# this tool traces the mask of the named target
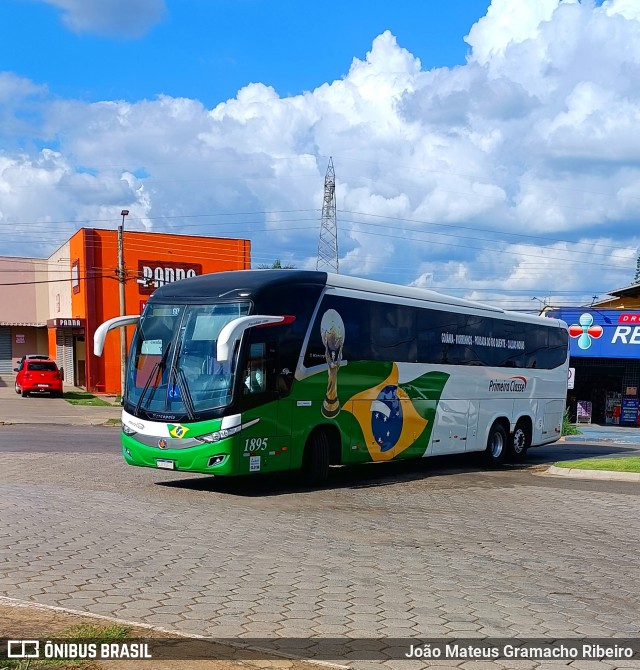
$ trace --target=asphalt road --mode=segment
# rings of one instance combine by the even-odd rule
[[[573,480],[544,476],[542,464],[565,458],[636,452],[638,445],[567,443],[531,450],[530,466],[486,471],[472,458],[428,460],[417,464],[395,463],[337,469],[324,489],[310,490],[300,486],[295,476],[234,480],[127,467],[120,457],[118,430],[111,427],[0,426],[0,595],[215,637],[276,638],[369,637],[458,637],[483,635],[505,637],[640,637],[638,569],[638,538],[640,534],[640,486],[634,483]],[[354,668],[380,667],[381,661],[353,662]],[[599,661],[598,668],[622,667],[613,662]],[[401,668],[405,662],[385,661],[387,668]],[[516,667],[498,661],[481,667]],[[536,668],[540,663],[528,662],[517,667]],[[467,668],[463,660],[449,665]]]

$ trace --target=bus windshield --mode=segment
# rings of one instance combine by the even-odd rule
[[[191,420],[205,418],[208,412],[226,406],[231,402],[234,382],[233,361],[219,362],[216,357],[217,338],[223,327],[232,320],[249,313],[250,302],[236,302],[202,305],[174,305],[149,303],[141,318],[133,340],[127,368],[127,379],[124,405],[127,411],[135,415],[161,413],[187,417]]]

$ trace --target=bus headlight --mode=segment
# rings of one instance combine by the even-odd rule
[[[126,435],[130,436],[136,434],[137,431],[136,431],[128,426],[124,423],[122,423],[122,430],[125,434]]]
[[[211,433],[195,437],[194,439],[204,443],[215,443],[227,438],[239,432],[242,426],[236,426],[236,427],[225,429]]]

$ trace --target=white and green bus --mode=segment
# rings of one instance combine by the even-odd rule
[[[117,317],[102,324],[95,333],[94,349],[100,356],[108,330],[137,322],[128,359],[122,418],[122,453],[127,463],[139,466],[229,476],[301,469],[312,483],[324,480],[331,466],[484,451],[489,466],[523,459],[529,447],[550,443],[560,438],[568,375],[568,331],[563,321],[514,312],[425,290],[321,272],[293,270],[261,270],[214,273],[164,285],[153,292],[140,317]]]

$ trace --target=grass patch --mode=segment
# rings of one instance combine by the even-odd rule
[[[584,459],[572,461],[564,461],[555,463],[556,467],[590,470],[599,470],[640,473],[640,457],[617,457],[615,458],[598,458]]]
[[[566,409],[563,415],[562,428],[562,435],[578,435],[582,434],[580,430],[569,420],[568,409]]]
[[[84,623],[67,628],[57,635],[50,636],[46,638],[62,642],[66,640],[81,641],[83,644],[122,641],[129,638],[129,628],[125,626],[114,624],[103,626],[88,623]],[[25,660],[0,658],[0,670],[33,670],[51,668],[58,670],[92,670],[98,667],[93,659],[66,660],[59,659],[29,659]]]
[[[112,404],[103,400],[100,398],[88,392],[65,392],[63,395],[64,400],[73,405],[98,406],[112,406]]]
[[[129,636],[129,627],[117,624],[113,624],[105,626],[101,626],[94,624],[84,623],[67,628],[61,633],[60,637],[66,639],[76,639],[81,638],[85,640],[103,640],[107,641],[112,640],[116,641],[121,640],[126,640]]]

